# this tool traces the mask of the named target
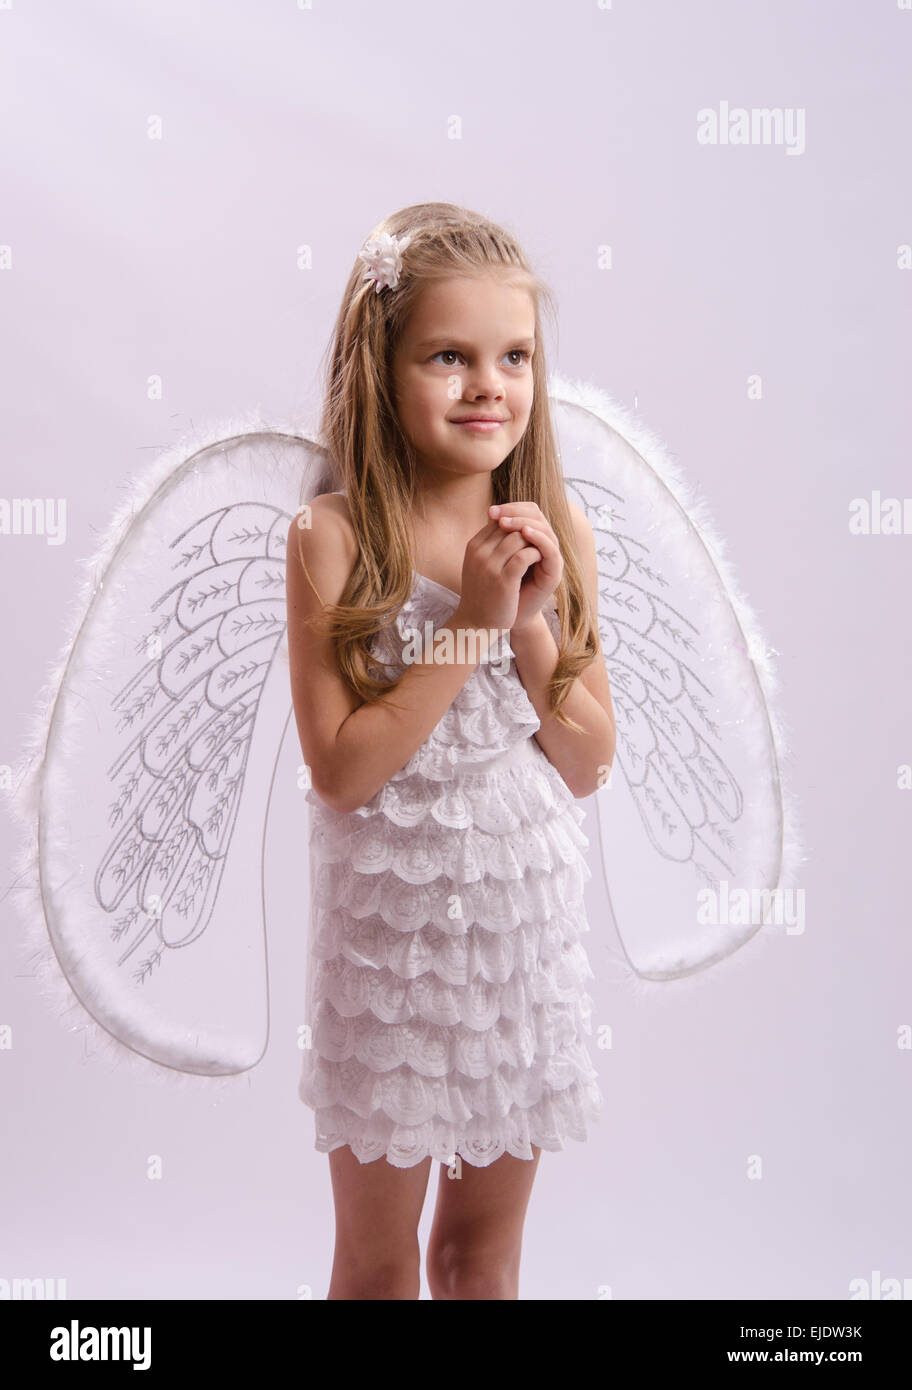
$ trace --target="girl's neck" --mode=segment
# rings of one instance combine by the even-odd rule
[[[447,476],[422,479],[416,488],[414,518],[416,525],[429,532],[466,532],[471,536],[488,521],[488,509],[494,500],[490,473],[471,476]]]

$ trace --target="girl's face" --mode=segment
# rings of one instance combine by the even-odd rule
[[[464,475],[493,472],[521,439],[529,420],[533,396],[532,355],[535,348],[535,313],[529,291],[506,285],[495,273],[474,277],[453,277],[427,286],[418,297],[393,359],[393,381],[399,422],[425,468]],[[493,417],[496,422],[477,427],[464,422],[479,416]]]

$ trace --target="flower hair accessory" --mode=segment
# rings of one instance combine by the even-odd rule
[[[375,292],[379,293],[383,287],[396,288],[402,268],[402,253],[411,241],[411,235],[406,235],[400,238],[388,233],[381,233],[366,242],[364,247],[358,254],[367,267],[362,279],[373,280],[375,284]]]

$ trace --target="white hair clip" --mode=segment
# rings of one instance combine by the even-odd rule
[[[377,294],[385,287],[395,288],[398,283],[402,267],[402,253],[411,241],[411,235],[406,235],[400,238],[388,233],[381,233],[366,242],[364,247],[358,254],[367,267],[363,279],[374,280]]]

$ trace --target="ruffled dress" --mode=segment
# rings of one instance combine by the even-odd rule
[[[582,892],[591,873],[585,858],[584,812],[533,737],[541,723],[517,673],[507,634],[503,632],[474,670],[424,744],[365,805],[350,813],[335,812],[310,789],[310,903],[306,995],[307,1045],[304,1049],[298,1095],[314,1112],[317,1150],[325,1153],[347,1144],[362,1163],[385,1157],[394,1167],[409,1168],[429,1156],[451,1166],[456,1158],[485,1167],[505,1153],[532,1160],[532,1144],[553,1152],[587,1136],[587,1122],[601,1118],[602,1095],[584,1036],[593,1032],[587,980],[594,977],[581,936],[589,930]],[[404,645],[416,630],[422,637],[447,620],[459,601],[454,592],[416,572],[412,593],[394,622],[374,639],[373,653],[393,663],[386,675],[404,669]],[[557,613],[545,614],[557,635]]]

